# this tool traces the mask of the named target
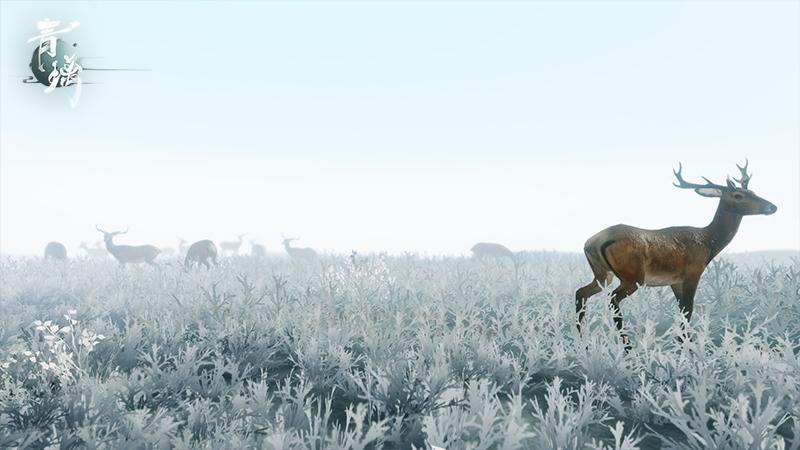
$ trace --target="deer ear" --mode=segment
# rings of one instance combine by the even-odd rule
[[[702,196],[707,197],[722,197],[722,192],[719,188],[707,187],[697,188],[696,187],[695,192]]]

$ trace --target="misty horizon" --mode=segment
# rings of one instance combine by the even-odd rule
[[[754,192],[778,206],[776,215],[745,217],[727,252],[800,248],[800,47],[796,3],[562,5],[547,3],[465,4],[453,9],[446,4],[349,4],[305,6],[279,3],[183,4],[3,2],[0,34],[0,253],[40,255],[47,241],[60,241],[72,250],[82,241],[92,243],[100,238],[93,225],[131,231],[118,242],[175,247],[177,235],[189,240],[232,240],[240,232],[279,253],[281,233],[301,238],[296,244],[320,251],[465,254],[476,241],[500,242],[513,250],[537,249],[580,252],[589,236],[618,222],[652,230],[679,225],[706,226],[711,220],[718,202],[672,186],[679,162],[687,179],[724,183],[749,158]],[[147,68],[147,72],[88,72],[79,107],[71,109],[67,92],[44,93],[41,85],[22,84],[34,45],[27,42],[42,17],[82,23],[63,38],[78,43],[77,52],[109,67]],[[191,37],[189,47],[175,47],[175,36]]]

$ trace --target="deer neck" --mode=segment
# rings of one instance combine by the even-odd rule
[[[710,254],[709,255],[709,262],[727,246],[732,240],[736,234],[740,225],[743,216],[729,211],[723,206],[721,199],[712,222],[705,228],[709,245]]]
[[[105,244],[106,248],[110,253],[115,254],[117,247],[114,243],[113,241],[113,237],[106,240],[105,239]]]

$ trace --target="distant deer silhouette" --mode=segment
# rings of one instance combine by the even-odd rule
[[[251,247],[251,256],[258,257],[265,257],[266,255],[266,248],[262,245],[257,243],[253,240],[250,241]]]
[[[157,247],[150,245],[131,246],[129,245],[117,245],[113,242],[113,238],[118,235],[127,233],[128,230],[110,232],[103,230],[96,226],[97,231],[103,233],[105,244],[109,253],[123,266],[129,263],[135,264],[144,262],[150,265],[155,265],[154,259],[159,255],[160,251]]]
[[[98,243],[93,247],[89,247],[86,242],[81,242],[79,246],[86,254],[90,259],[107,259],[109,254],[106,248]]]
[[[506,247],[497,243],[488,243],[482,242],[476,244],[470,249],[476,259],[484,260],[489,259],[498,259],[509,258],[512,262],[515,260],[514,253]]]
[[[211,260],[216,267],[218,264],[217,258],[218,254],[217,246],[210,240],[202,240],[194,243],[188,248],[184,262],[184,266],[188,269],[192,267],[196,264],[198,265],[202,264],[206,266],[209,270],[211,267],[208,261]]]
[[[288,238],[284,237],[282,243],[287,253],[292,259],[297,260],[312,260],[318,257],[318,253],[311,248],[301,248],[291,247],[291,242],[299,239],[297,238]]]
[[[54,259],[62,261],[67,261],[67,251],[65,246],[59,242],[53,241],[46,244],[44,255],[44,259]]]
[[[241,247],[244,241],[243,238],[246,234],[239,234],[238,237],[238,241],[224,241],[219,243],[219,247],[223,252],[227,252],[235,254],[238,254]]]
[[[180,255],[185,255],[189,248],[188,241],[183,238],[179,236],[177,238],[179,242],[178,249],[179,256]]]

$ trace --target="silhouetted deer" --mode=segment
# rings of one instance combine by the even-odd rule
[[[476,259],[484,260],[489,259],[499,259],[508,258],[513,262],[515,259],[514,253],[506,247],[497,243],[488,243],[482,242],[476,244],[470,249]]]
[[[102,245],[98,243],[93,247],[89,247],[85,242],[80,242],[79,248],[83,249],[87,256],[91,259],[106,259],[108,256],[108,251]]]
[[[44,255],[44,259],[54,259],[62,261],[67,261],[67,254],[66,247],[59,242],[53,241],[46,244]]]
[[[131,246],[129,245],[118,245],[114,244],[113,239],[116,235],[127,233],[128,230],[122,231],[107,232],[96,226],[97,231],[103,233],[106,248],[111,255],[123,266],[129,263],[137,264],[143,262],[155,266],[154,259],[159,255],[160,251],[157,247],[150,245]]]
[[[311,260],[317,258],[317,252],[310,248],[297,248],[290,245],[291,241],[298,240],[298,238],[288,238],[284,237],[282,243],[286,251],[292,259],[299,260]]]
[[[224,241],[219,243],[219,248],[224,252],[229,252],[237,255],[244,241],[243,240],[244,234],[240,234],[242,235],[238,235],[238,241]]]
[[[262,258],[266,256],[266,249],[263,245],[259,244],[252,240],[250,241],[251,247],[251,256],[256,257]]]
[[[210,259],[216,267],[218,264],[217,258],[218,254],[217,246],[210,240],[202,240],[194,243],[188,248],[184,263],[184,266],[188,269],[197,264],[204,264],[208,269],[212,268],[208,262]]]

